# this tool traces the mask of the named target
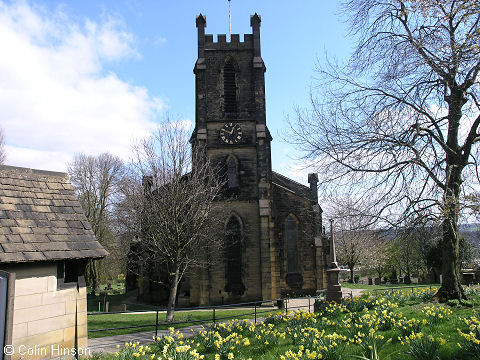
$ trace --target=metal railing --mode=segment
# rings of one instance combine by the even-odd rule
[[[207,306],[188,308],[181,308],[175,309],[175,313],[197,311],[212,310],[212,314],[211,318],[200,319],[196,320],[192,319],[188,319],[183,321],[159,322],[159,313],[168,311],[164,308],[152,310],[129,311],[107,312],[91,312],[86,315],[91,316],[119,314],[151,314],[155,313],[155,323],[120,327],[96,329],[89,329],[88,333],[131,329],[150,328],[155,327],[155,337],[158,336],[159,327],[171,327],[175,325],[188,324],[216,323],[227,320],[239,318],[252,317],[255,324],[259,319],[259,315],[275,312],[288,312],[296,309],[307,308],[309,312],[311,311],[316,299],[320,299],[317,295],[316,297],[284,298],[262,301],[256,301],[223,305]],[[242,308],[250,309],[253,311],[235,315],[218,317],[215,311],[222,310],[233,310]],[[293,300],[308,300],[308,304],[297,306],[289,306],[289,302]],[[271,303],[274,307],[276,303],[277,309],[267,308],[261,305],[266,303]]]

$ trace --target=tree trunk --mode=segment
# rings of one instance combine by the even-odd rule
[[[170,293],[167,308],[166,321],[168,322],[172,322],[174,318],[175,304],[179,279],[179,269],[177,268],[174,275],[170,289]]]
[[[354,281],[354,270],[352,266],[350,269],[350,281],[353,285]]]
[[[442,283],[440,288],[436,295],[441,303],[451,299],[467,299],[464,293],[460,281],[459,254],[459,233],[458,228],[459,200],[461,177],[461,170],[458,172],[458,166],[452,171],[451,178],[447,185],[444,208],[444,219],[442,225]]]
[[[98,273],[96,263],[96,261],[92,259],[91,258],[88,262],[86,269],[86,277],[87,285],[91,285],[91,294],[94,295],[96,294],[96,290],[98,286]]]
[[[443,229],[442,252],[442,283],[440,288],[436,295],[441,303],[451,299],[467,299],[460,283],[460,271],[458,261],[459,253],[458,230],[458,226],[457,222],[447,218],[444,220],[442,225]]]
[[[462,157],[462,152],[458,144],[458,136],[460,128],[460,122],[462,115],[462,107],[466,102],[464,90],[452,83],[451,93],[447,100],[449,107],[447,145],[449,150],[446,153],[446,180],[444,196],[443,213],[444,219],[442,225],[443,236],[442,243],[442,283],[440,288],[436,295],[441,303],[451,299],[465,299],[466,297],[460,283],[459,255],[459,234],[458,230],[459,202],[462,179],[462,172],[463,168],[466,164]],[[471,149],[465,149],[468,154]]]
[[[408,249],[408,248],[407,246],[407,250],[406,267],[406,271],[407,275],[410,279],[411,276],[410,271],[410,260],[409,262],[410,257],[410,253]]]

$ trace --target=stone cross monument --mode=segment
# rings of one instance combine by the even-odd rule
[[[336,260],[336,253],[335,246],[334,231],[333,224],[334,220],[330,218],[330,234],[331,232],[330,241],[330,263],[327,270],[327,287],[326,300],[331,301],[340,302],[342,298],[341,286],[339,282],[339,275],[340,269]]]

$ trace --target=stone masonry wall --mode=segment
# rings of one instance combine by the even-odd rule
[[[222,212],[224,215],[223,222],[218,225],[218,228],[212,229],[212,232],[225,233],[224,226],[232,214],[238,218],[241,222],[242,228],[242,280],[245,287],[245,291],[243,295],[239,297],[232,296],[225,290],[226,284],[225,259],[222,252],[217,259],[212,259],[210,269],[199,269],[191,274],[190,287],[190,300],[191,304],[200,305],[205,305],[254,300],[261,298],[260,260],[259,237],[258,231],[259,225],[258,206],[258,202],[253,200],[249,201],[230,201],[226,200],[221,202]]]
[[[298,195],[279,186],[275,185],[272,188],[274,221],[275,243],[278,253],[279,260],[277,264],[277,270],[280,275],[280,287],[282,292],[288,292],[291,290],[290,286],[286,283],[287,267],[284,231],[285,221],[291,213],[298,219],[298,242],[299,270],[303,280],[302,289],[307,290],[316,290],[317,286],[316,275],[316,255],[314,237],[314,226],[313,221],[314,217],[312,212],[313,202]]]
[[[86,288],[84,284],[77,289],[76,284],[64,284],[65,288],[57,289],[57,268],[55,262],[43,264],[25,264],[12,266],[7,271],[16,273],[13,324],[13,345],[15,352],[10,359],[15,360],[23,358],[34,359],[47,359],[59,357],[73,358],[72,353],[76,341],[80,355],[88,355],[87,342],[87,317]],[[77,329],[74,328],[77,322]]]

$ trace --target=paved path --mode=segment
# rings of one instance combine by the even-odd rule
[[[348,288],[344,287],[346,288],[342,288],[343,297],[345,298],[350,297],[357,297],[361,296],[366,289],[352,289]]]
[[[148,331],[122,335],[118,335],[92,339],[88,339],[88,346],[91,353],[101,353],[99,352],[111,353],[118,352],[117,345],[124,346],[125,342],[136,341],[140,342],[141,345],[151,344],[155,335],[155,331]],[[196,325],[194,326],[176,329],[179,331],[186,337],[190,337],[203,330],[202,325]],[[158,336],[161,336],[169,334],[169,330],[158,330]]]
[[[154,331],[145,331],[147,332],[142,332],[91,339],[88,340],[88,346],[91,353],[98,353],[102,352],[109,353],[113,353],[117,351],[117,345],[124,346],[125,342],[138,341],[143,345],[150,344],[153,340],[155,333]],[[309,304],[308,299],[290,299],[288,302],[288,309],[303,309],[308,310]],[[191,337],[204,329],[201,324],[177,329],[186,337]],[[361,295],[364,289],[356,289],[342,288],[343,297],[347,298],[352,296],[357,297]],[[158,330],[158,336],[166,335],[169,334],[169,330]],[[310,311],[313,311],[313,301],[310,299]]]

